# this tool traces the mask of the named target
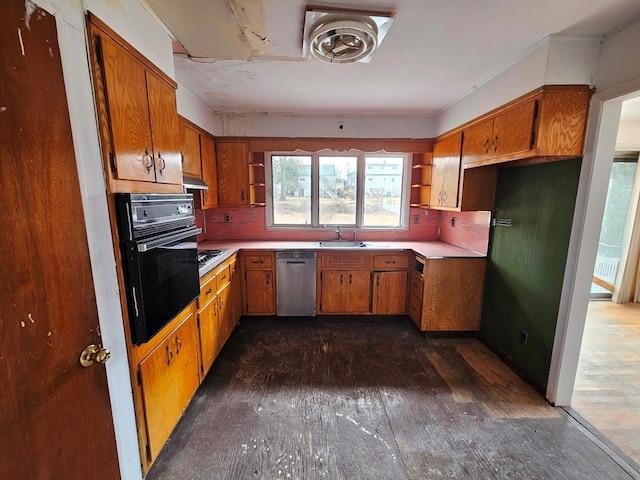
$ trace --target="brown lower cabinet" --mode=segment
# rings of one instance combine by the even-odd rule
[[[372,314],[403,314],[407,310],[406,305],[408,276],[406,270],[402,271],[394,271],[374,272],[373,276],[372,299]]]
[[[192,308],[188,308],[180,314],[181,318],[170,332],[139,364],[139,381],[142,393],[147,437],[146,457],[149,462],[155,459],[199,385],[198,359],[199,355],[196,326],[196,319]]]
[[[339,271],[335,271],[327,270],[322,272],[320,285],[321,293],[321,299],[320,301],[322,313],[370,313],[370,281],[371,275],[370,271],[353,271],[349,270]]]
[[[274,252],[256,251],[243,251],[240,256],[243,274],[243,310],[245,315],[276,315],[276,308],[275,271],[274,272],[275,256]]]
[[[446,258],[428,259],[415,255],[416,265],[422,264],[423,272],[413,271],[411,275],[409,311],[409,315],[421,331],[474,331],[479,329],[481,315],[482,297],[486,265],[486,258]]]

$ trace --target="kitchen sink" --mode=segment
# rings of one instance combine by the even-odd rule
[[[332,241],[322,241],[318,242],[319,247],[332,248],[353,248],[366,247],[366,243],[358,241],[352,241],[334,240]]]

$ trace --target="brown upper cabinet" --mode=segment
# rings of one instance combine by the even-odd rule
[[[200,196],[200,202],[199,207],[205,209],[218,206],[218,187],[217,166],[215,150],[215,143],[213,138],[209,133],[198,127],[182,117],[179,116],[182,161],[183,174],[202,179],[207,185],[208,189],[195,193]]]
[[[179,148],[179,132],[175,92],[176,84],[95,17],[89,15],[93,72],[103,152],[111,191],[143,191],[174,192],[181,191],[182,169]]]
[[[248,170],[249,154],[247,142],[243,140],[231,140],[229,141],[217,139],[215,145],[215,152],[217,165],[218,183],[218,202],[220,206],[244,206],[249,205],[249,174]]]
[[[432,171],[430,197],[430,208],[455,209],[458,207],[458,191],[460,172],[460,162],[462,143],[462,133],[459,132],[435,143],[433,148]]]
[[[536,90],[465,125],[455,131],[463,131],[462,168],[468,168],[534,158],[538,161],[550,161],[571,158],[582,155],[584,135],[591,92],[589,86],[547,86]]]
[[[464,130],[464,139],[462,153],[462,165],[481,162],[487,159],[509,154],[515,154],[530,151],[532,143],[535,116],[537,111],[537,99],[515,107],[493,118],[478,123]]]
[[[199,131],[184,120],[181,117],[179,122],[180,130],[181,147],[182,161],[182,165],[183,173],[197,178],[202,178],[201,157],[200,135]]]

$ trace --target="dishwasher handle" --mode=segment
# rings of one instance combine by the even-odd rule
[[[293,260],[289,260],[285,262],[287,263],[285,264],[305,264],[310,263],[304,260],[299,260],[297,261]]]

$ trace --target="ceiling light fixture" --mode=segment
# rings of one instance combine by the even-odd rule
[[[393,22],[393,18],[389,16],[373,15],[311,10],[306,12],[303,41],[303,56],[315,58],[328,63],[346,64],[357,62],[369,62],[374,52],[381,42]]]

